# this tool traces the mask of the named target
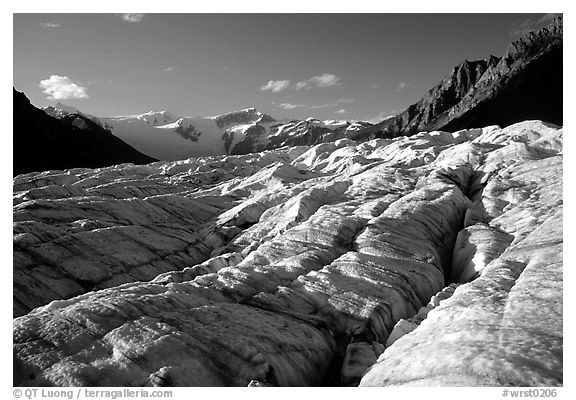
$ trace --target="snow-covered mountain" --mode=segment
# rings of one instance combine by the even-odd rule
[[[181,117],[166,111],[151,111],[143,114],[109,117],[98,117],[84,113],[75,108],[58,103],[43,110],[53,117],[62,118],[71,114],[79,114],[93,121],[142,152],[161,160],[170,161],[184,159],[191,157],[233,154],[244,154],[276,148],[289,145],[311,145],[327,141],[335,141],[372,124],[355,122],[330,120],[322,121],[312,118],[304,120],[278,120],[253,108],[249,108],[211,117]]]
[[[98,117],[84,113],[74,108],[59,104],[44,109],[49,115],[60,118],[71,113],[78,113],[92,120],[115,135],[146,154],[151,154],[158,159],[170,161],[182,159],[194,156],[205,156],[226,154],[222,136],[229,127],[242,123],[247,124],[253,123],[264,115],[249,109],[233,113],[235,118],[209,117],[181,117],[167,111],[150,111],[142,114],[110,117]]]

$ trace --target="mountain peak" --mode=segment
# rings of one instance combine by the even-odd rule
[[[151,111],[138,115],[137,119],[145,122],[149,125],[156,126],[165,125],[176,121],[181,118],[172,113],[164,110],[160,111],[151,110]]]
[[[271,116],[262,113],[253,107],[243,109],[239,110],[212,117],[211,117],[216,123],[219,128],[225,128],[226,126],[250,123],[261,122],[271,122],[275,121]]]
[[[77,109],[73,107],[57,102],[55,105],[42,108],[44,112],[53,117],[63,117],[69,114],[76,114],[85,115]]]
[[[358,133],[354,138],[359,139],[374,136],[379,137],[410,136],[421,131],[442,130],[457,130],[494,124],[507,125],[524,120],[537,119],[562,125],[562,54],[563,50],[562,33],[562,16],[554,19],[550,25],[525,35],[511,43],[502,58],[491,55],[488,59],[473,61],[465,60],[453,68],[452,73],[447,76],[420,99],[395,117],[381,122]]]
[[[254,107],[246,107],[248,108],[240,109],[213,116],[212,118],[220,118],[232,115],[239,115],[243,114],[252,115],[259,115],[263,114],[256,108]]]

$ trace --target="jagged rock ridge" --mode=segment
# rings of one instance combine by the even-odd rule
[[[550,26],[528,34],[512,43],[501,58],[491,56],[488,60],[466,61],[454,68],[451,74],[431,90],[419,101],[395,117],[358,132],[349,138],[358,140],[374,137],[395,137],[401,135],[412,135],[422,131],[444,130],[451,131],[480,127],[492,124],[507,125],[529,119],[537,119],[562,125],[562,93],[563,25],[561,16],[555,19]]]
[[[420,100],[401,113],[394,117],[368,128],[369,132],[383,132],[377,134],[390,136],[409,135],[428,130],[427,127],[442,113],[449,110],[461,101],[480,79],[486,71],[501,60],[497,57],[493,56],[486,60],[470,61],[466,60],[454,68],[452,72],[433,88]],[[359,132],[355,138],[359,138],[366,135],[367,130]]]
[[[51,171],[14,178],[14,313],[14,377],[14,385],[154,386],[269,385],[273,386],[354,384],[379,356],[378,362],[362,379],[363,385],[434,384],[554,386],[562,383],[562,129],[539,121],[528,121],[502,129],[495,126],[453,133],[434,132],[393,139],[378,139],[359,144],[349,140],[235,156],[209,157],[146,165]],[[398,321],[412,319],[441,289],[453,282],[461,283],[452,296],[433,309],[416,329],[385,347]]]
[[[64,169],[78,167],[88,167],[93,168],[125,163],[143,164],[155,161],[155,159],[140,152],[102,128],[91,120],[81,115],[68,113],[59,119],[54,118],[33,106],[24,94],[13,89],[13,157],[14,175],[35,171],[42,171],[52,169]]]

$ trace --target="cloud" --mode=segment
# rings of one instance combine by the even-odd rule
[[[280,80],[276,81],[270,80],[267,84],[261,87],[260,90],[263,91],[269,90],[273,92],[279,92],[289,87],[291,81],[287,80]]]
[[[542,26],[542,25],[550,23],[553,19],[562,14],[550,13],[549,14],[545,14],[541,17],[537,19],[535,18],[528,18],[522,21],[517,21],[512,24],[512,31],[508,34],[513,35],[523,35],[535,30]]]
[[[291,110],[297,108],[303,108],[308,106],[301,104],[281,103],[283,104],[279,104],[278,107],[287,110]]]
[[[338,86],[342,85],[340,78],[330,73],[325,73],[313,77],[305,81],[297,82],[293,87],[298,90],[305,89],[309,89],[317,87],[323,87]],[[261,86],[260,90],[264,91],[269,90],[273,92],[279,92],[286,89],[290,86],[290,80],[270,80],[265,86]]]
[[[322,104],[315,104],[310,106],[310,109],[319,109],[333,107],[337,105],[336,103],[326,103]]]
[[[164,67],[163,72],[169,72],[173,71],[177,69],[177,67],[174,67],[170,66],[165,68]]]
[[[55,75],[51,75],[50,78],[40,81],[39,86],[43,91],[43,93],[48,94],[48,99],[53,100],[80,99],[85,99],[90,98],[86,92],[88,88],[77,85],[70,78],[63,76]]]
[[[340,78],[330,73],[324,73],[321,75],[315,76],[305,81],[297,82],[295,86],[297,90],[304,89],[310,89],[316,87],[323,87],[338,86],[342,85]]]
[[[400,110],[388,110],[382,112],[375,116],[366,120],[368,122],[375,124],[385,120],[389,118],[395,117],[397,115],[402,111]]]
[[[108,84],[115,83],[111,80],[106,80],[100,79],[102,80],[90,81],[86,82],[86,85],[95,85],[104,84]]]
[[[538,22],[541,23],[550,22],[555,18],[558,16],[563,15],[560,13],[547,13],[540,18]]]
[[[347,112],[346,110],[342,109],[335,111],[336,114],[346,114]]]
[[[328,103],[318,104],[317,104],[310,106],[310,109],[319,109],[323,108],[336,107],[340,105],[341,104],[350,104],[356,101],[354,100],[356,99],[348,98],[340,98],[336,100]]]
[[[140,22],[144,18],[145,14],[141,13],[124,13],[126,14],[121,14],[121,17],[123,21],[130,23],[136,23]]]
[[[41,26],[44,28],[56,28],[61,26],[61,25],[57,23],[45,22],[46,23],[41,23]]]
[[[398,92],[402,91],[409,85],[405,82],[400,82],[397,87],[396,90]]]

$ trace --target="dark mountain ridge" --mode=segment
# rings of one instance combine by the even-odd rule
[[[98,125],[89,119],[79,114],[71,114],[59,119],[54,118],[32,105],[26,95],[13,88],[13,174],[16,175],[36,171],[43,171],[51,169],[88,168],[95,168],[125,163],[144,164],[156,161],[155,159],[140,152]]]
[[[350,138],[358,140],[365,140],[371,137],[384,137],[409,136],[422,131],[442,130],[449,131],[493,125],[505,126],[528,119],[538,119],[559,125],[563,124],[562,105],[562,81],[563,33],[562,16],[555,19],[549,26],[528,34],[510,44],[502,58],[491,56],[488,60],[465,61],[453,69],[452,73],[447,76],[421,99],[396,116],[363,130],[357,132]]]
[[[454,130],[484,126],[488,124],[508,125],[527,119],[539,119],[559,125],[563,124],[562,106],[563,34],[562,17],[558,17],[551,25],[536,32],[531,32],[511,44],[499,63],[485,73],[477,84],[454,108],[438,116],[435,121],[428,126],[429,130],[439,129]]]

